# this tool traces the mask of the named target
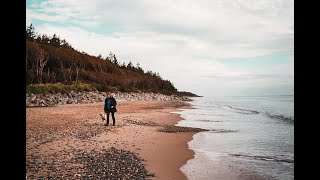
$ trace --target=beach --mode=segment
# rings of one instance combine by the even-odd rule
[[[34,107],[26,109],[26,139],[27,179],[49,178],[86,179],[92,179],[106,177],[112,179],[130,179],[134,178],[143,179],[187,179],[185,175],[179,170],[188,160],[194,158],[194,152],[188,148],[187,143],[192,140],[193,135],[202,130],[195,128],[186,128],[173,126],[182,119],[179,114],[173,113],[182,109],[191,108],[189,103],[181,101],[130,101],[121,100],[117,101],[116,126],[104,126],[105,122],[101,118],[99,113],[103,112],[104,102],[81,104],[74,104],[60,105],[49,107]],[[111,114],[110,116],[110,124],[112,124]]]

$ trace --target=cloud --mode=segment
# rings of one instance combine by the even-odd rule
[[[199,42],[205,45],[206,54],[210,51],[217,57],[247,57],[261,55],[278,51],[292,51],[293,43],[293,1],[278,1],[274,0],[256,1],[232,1],[228,0],[220,1],[199,1],[195,2],[190,0],[166,1],[162,1],[152,2],[144,0],[130,1],[106,1],[102,0],[86,1],[72,1],[50,0],[42,2],[36,6],[27,10],[27,17],[49,21],[56,21],[83,25],[104,27],[113,26],[119,27],[121,32],[144,32],[149,31],[159,34],[177,34],[192,37]]]
[[[181,90],[194,89],[189,86],[205,86],[198,83],[208,83],[221,87],[250,86],[255,84],[272,83],[269,85],[289,83],[293,84],[293,63],[282,65],[276,68],[271,68],[266,72],[255,72],[248,70],[244,71],[227,65],[217,59],[226,58],[241,58],[254,57],[277,53],[284,53],[293,55],[293,0],[261,0],[257,1],[247,0],[218,0],[214,1],[208,0],[193,1],[189,0],[163,1],[150,1],[146,0],[126,1],[96,0],[91,1],[61,0],[50,0],[37,3],[33,2],[27,5],[27,23],[36,20],[44,22],[36,26],[36,31],[51,35],[55,33],[64,38],[77,49],[93,55],[101,54],[105,57],[111,52],[115,53],[120,61],[132,61],[135,65],[138,61],[142,68],[158,72],[166,79],[170,79]],[[60,25],[54,23],[58,21]]]

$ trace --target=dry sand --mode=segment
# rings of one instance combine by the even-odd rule
[[[91,153],[104,150],[113,147],[130,151],[136,153],[138,157],[142,158],[142,162],[149,173],[153,174],[152,179],[186,179],[186,176],[178,169],[194,156],[194,152],[188,148],[187,142],[191,140],[194,133],[200,130],[189,128],[181,129],[172,127],[177,122],[182,119],[179,114],[171,113],[176,111],[180,108],[190,108],[189,103],[178,101],[118,101],[116,117],[116,126],[105,126],[99,115],[103,110],[104,103],[63,105],[52,107],[44,107],[26,108],[26,114],[27,152],[26,156],[27,160],[27,177],[34,178],[63,176],[72,173],[75,180],[84,177],[83,163],[74,163],[73,159],[77,157],[82,153]],[[112,124],[111,115],[110,116],[110,124]],[[171,130],[166,132],[166,128]],[[108,171],[108,167],[104,170]]]

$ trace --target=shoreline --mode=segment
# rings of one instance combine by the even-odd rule
[[[195,152],[188,148],[188,142],[192,140],[193,136],[196,132],[202,131],[201,129],[180,127],[174,126],[179,121],[183,119],[179,114],[169,112],[178,112],[180,108],[192,108],[189,103],[181,101],[119,101],[117,107],[118,111],[116,114],[116,126],[105,127],[98,114],[102,111],[103,103],[77,104],[60,105],[52,107],[43,108],[39,107],[27,108],[27,123],[27,177],[51,176],[58,171],[68,173],[68,168],[60,164],[63,163],[71,164],[72,168],[77,165],[71,160],[75,158],[77,153],[89,153],[95,151],[104,151],[105,149],[116,148],[132,152],[142,159],[142,163],[149,174],[148,178],[153,179],[187,179],[186,176],[180,169],[190,159],[194,158]],[[83,164],[80,163],[79,168],[76,168],[80,175],[84,176]]]

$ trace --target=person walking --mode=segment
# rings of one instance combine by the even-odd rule
[[[111,111],[111,113],[113,122],[113,126],[115,126],[115,117],[114,113],[117,112],[116,105],[117,104],[115,99],[110,92],[107,92],[107,98],[105,100],[104,112],[106,113],[107,119],[106,117],[106,122],[105,126],[108,126],[109,124],[109,117]]]

